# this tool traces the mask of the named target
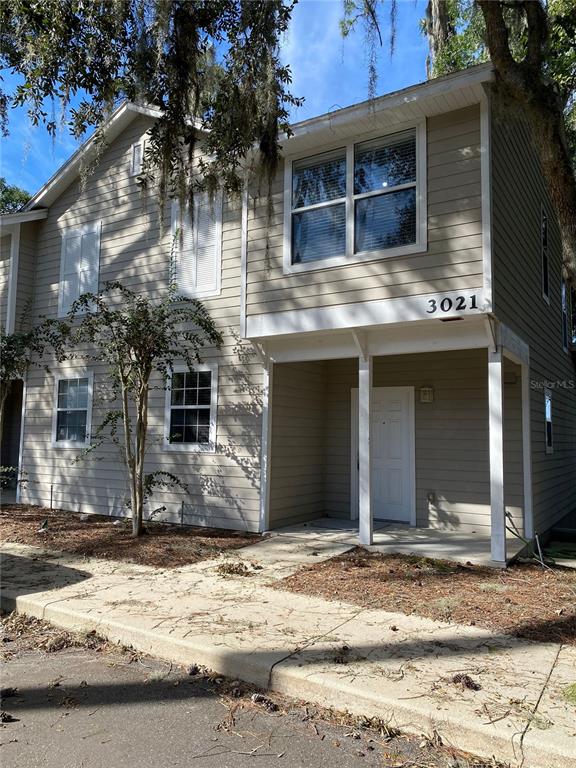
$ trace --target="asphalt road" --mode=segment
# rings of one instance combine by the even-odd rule
[[[269,712],[264,704],[251,701],[252,690],[242,691],[238,698],[234,697],[227,682],[209,680],[157,660],[116,652],[71,648],[49,653],[13,638],[3,638],[2,688],[17,688],[2,700],[2,710],[15,720],[0,724],[0,763],[3,768],[162,768],[177,766],[205,768],[297,768],[354,768],[358,766],[437,766],[454,768],[468,766],[468,762],[455,759],[442,750],[415,739],[396,738],[389,742],[374,730],[326,722],[313,709],[275,697],[280,709]]]

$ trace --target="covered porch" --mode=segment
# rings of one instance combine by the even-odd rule
[[[508,337],[498,328],[499,342],[491,347],[485,333],[483,346],[399,353],[390,344],[392,354],[371,354],[370,338],[353,335],[356,356],[293,361],[270,357],[267,372],[269,380],[266,434],[265,491],[262,504],[263,528],[293,536],[359,543],[381,551],[415,553],[425,556],[502,565],[517,554],[532,537],[528,359],[520,341],[514,339],[514,350],[502,343]]]

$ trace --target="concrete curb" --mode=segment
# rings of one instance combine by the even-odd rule
[[[410,734],[439,735],[445,744],[488,758],[494,756],[499,760],[524,768],[576,768],[573,738],[547,738],[546,731],[529,730],[521,743],[521,733],[513,734],[500,723],[484,724],[451,714],[445,716],[434,700],[424,696],[401,701],[383,690],[377,693],[363,688],[358,682],[310,673],[305,664],[299,662],[297,651],[279,659],[275,653],[254,655],[245,654],[240,658],[225,648],[199,642],[193,637],[182,639],[162,632],[132,625],[104,617],[95,617],[67,607],[64,601],[34,598],[29,595],[14,594],[7,589],[2,592],[0,603],[2,610],[22,613],[49,621],[63,629],[73,631],[95,631],[112,642],[132,647],[136,650],[180,664],[201,664],[220,674],[298,699],[303,699],[330,708],[361,716],[377,717]]]

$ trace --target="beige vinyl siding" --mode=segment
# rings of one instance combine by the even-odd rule
[[[159,492],[151,499],[148,510],[167,507],[159,516],[179,520],[183,510],[185,522],[252,530],[259,526],[259,507],[262,382],[262,368],[251,345],[239,339],[240,295],[240,205],[233,201],[224,205],[222,235],[222,294],[204,301],[225,338],[221,349],[205,350],[204,360],[218,363],[217,452],[211,453],[165,450],[164,443],[165,392],[158,388],[151,395],[149,456],[146,471],[161,470],[173,473],[188,485],[189,494],[179,490]],[[150,124],[145,118],[138,118],[105,150],[96,173],[88,178],[84,191],[74,181],[50,208],[48,218],[39,224],[34,316],[57,316],[62,232],[66,229],[102,222],[100,257],[100,287],[106,280],[118,280],[130,288],[157,297],[168,287],[171,245],[169,206],[165,209],[162,231],[156,195],[144,196],[130,171],[130,147],[142,136]],[[49,504],[72,510],[124,514],[127,491],[126,475],[117,449],[108,442],[77,464],[72,461],[80,451],[51,447],[54,376],[63,373],[66,367],[51,364],[49,373],[38,367],[31,370],[28,378],[25,429],[24,463],[29,479],[24,495],[26,501]],[[87,364],[94,372],[93,433],[106,411],[107,374],[103,366]],[[86,366],[79,362],[76,375]]]
[[[19,263],[18,268],[16,304],[15,322],[17,329],[26,329],[30,327],[32,318],[36,263],[37,231],[37,222],[28,222],[20,225]]]
[[[474,531],[488,536],[490,530],[488,430],[487,355],[485,350],[464,351],[383,357],[374,358],[374,387],[410,386],[415,388],[416,504],[417,525],[448,530]],[[298,437],[297,418],[309,423],[308,412],[304,408],[300,416],[293,401],[275,400],[273,404],[271,496],[281,498],[286,489],[277,488],[278,476],[289,477],[293,496],[285,495],[281,518],[277,514],[277,507],[271,507],[271,522],[274,527],[289,518],[285,507],[293,501],[295,511],[299,489],[310,476],[317,477],[319,464],[323,474],[322,504],[309,511],[349,519],[351,508],[351,389],[357,386],[358,360],[350,359],[324,362],[275,366],[275,391],[288,389],[288,382],[313,377],[315,392],[318,380],[324,382],[320,398],[321,425],[314,422],[314,435],[323,434],[323,448],[319,457],[317,444],[306,431],[290,449],[281,450],[283,435],[275,433],[278,423],[294,425],[294,432]],[[505,403],[507,408],[505,427],[505,481],[507,510],[521,532],[523,512],[520,383],[519,372],[506,363]],[[433,386],[434,403],[419,403],[419,388],[423,386]],[[313,469],[299,459],[300,451],[313,456]],[[435,494],[436,502],[428,502],[428,493]]]
[[[573,357],[562,350],[561,313],[561,249],[559,232],[547,194],[536,151],[526,124],[517,114],[504,113],[499,117],[496,104],[492,121],[492,186],[493,214],[492,237],[494,260],[494,309],[496,316],[521,336],[530,347],[532,471],[533,475],[534,519],[536,532],[543,532],[576,507],[576,371]],[[542,298],[542,276],[540,242],[540,211],[543,203],[547,212],[549,224],[550,306]],[[552,382],[554,452],[548,455],[545,449],[544,382]]]
[[[6,327],[8,301],[9,284],[11,255],[11,235],[6,235],[0,238],[0,326]]]
[[[428,250],[423,253],[326,269],[318,262],[318,270],[288,275],[283,275],[283,168],[279,171],[272,189],[273,211],[269,214],[265,198],[249,209],[247,314],[252,315],[287,310],[322,307],[455,290],[482,287],[482,270],[479,105],[427,119],[428,228]]]
[[[278,366],[278,373],[274,375],[272,406],[271,476],[270,497],[270,522],[272,527],[292,524],[317,517],[324,511],[323,480],[324,419],[323,412],[324,377],[322,364],[311,362]]]

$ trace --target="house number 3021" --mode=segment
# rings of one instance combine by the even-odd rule
[[[427,311],[428,314],[433,314],[439,311],[446,313],[452,310],[461,311],[468,309],[478,309],[477,302],[477,297],[475,294],[470,296],[458,296],[454,299],[450,297],[445,297],[441,299],[432,299],[428,300],[429,309]]]

